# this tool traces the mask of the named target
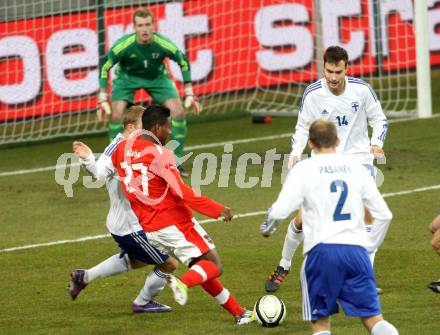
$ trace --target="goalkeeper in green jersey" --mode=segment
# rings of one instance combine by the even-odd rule
[[[184,103],[185,109],[193,109],[195,114],[199,114],[199,106],[193,92],[191,80],[190,64],[183,52],[177,48],[175,44],[167,38],[154,31],[154,17],[149,9],[137,9],[133,14],[133,24],[135,33],[126,35],[117,41],[106,55],[100,67],[99,80],[100,84],[98,118],[104,120],[104,113],[112,115],[108,127],[109,136],[112,140],[122,129],[121,117],[128,104],[134,104],[134,92],[139,89],[145,89],[156,103],[160,104],[170,109],[172,118],[171,125],[171,137],[180,144],[175,150],[176,160],[179,165],[179,158],[183,156],[184,145],[187,133],[187,127],[184,109],[174,83],[168,75],[164,59],[169,58],[176,62],[180,67],[184,83],[185,98]],[[118,63],[115,73],[115,78],[112,83],[111,102],[111,109],[108,101],[107,88],[109,70]],[[187,175],[180,165],[181,176]]]

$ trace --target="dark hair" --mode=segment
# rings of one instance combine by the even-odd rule
[[[156,125],[164,125],[170,116],[170,110],[167,108],[163,106],[157,105],[150,105],[146,106],[145,110],[142,116],[142,128],[146,130],[150,130]]]
[[[336,127],[333,122],[327,120],[321,119],[317,119],[319,120],[314,121],[310,127],[309,132],[309,139],[318,149],[323,148],[328,148],[336,146],[337,136],[337,131]]]
[[[340,62],[341,60],[344,61],[346,66],[347,66],[348,62],[348,55],[347,51],[343,48],[338,46],[331,46],[326,49],[323,59],[325,64],[326,62],[336,64]]]

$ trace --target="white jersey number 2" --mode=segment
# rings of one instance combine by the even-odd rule
[[[339,221],[350,220],[351,218],[351,214],[349,213],[342,213],[343,207],[345,203],[347,197],[348,191],[348,187],[345,181],[341,180],[334,180],[330,185],[330,191],[333,193],[337,192],[338,188],[342,189],[341,190],[341,193],[336,206],[335,210],[333,214],[333,220],[335,221]]]

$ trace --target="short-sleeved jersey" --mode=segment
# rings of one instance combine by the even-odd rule
[[[116,42],[105,56],[100,68],[99,80],[101,88],[107,88],[109,71],[114,65],[118,63],[117,71],[121,71],[129,75],[147,79],[154,79],[167,72],[164,60],[168,58],[176,62],[180,67],[184,82],[191,82],[190,64],[185,55],[173,42],[164,36],[158,33],[154,33],[152,43],[145,45],[141,45],[136,42],[136,34],[134,33],[125,36]]]
[[[155,231],[171,225],[185,224],[193,218],[191,209],[209,217],[216,218],[220,216],[224,206],[202,195],[196,195],[191,188],[184,184],[176,167],[173,152],[162,146],[147,140],[137,138],[134,142],[130,139],[120,141],[112,156],[112,162],[117,169],[120,180],[127,198],[143,229],[148,232]]]
[[[388,126],[386,117],[383,112],[377,96],[369,84],[359,79],[351,77],[345,77],[345,89],[342,95],[336,96],[330,91],[324,78],[308,86],[303,94],[295,132],[292,138],[292,155],[297,157],[301,155],[307,143],[309,129],[312,122],[318,119],[324,119],[331,120],[336,126],[338,130],[338,136],[341,142],[337,148],[337,152],[354,157],[360,162],[366,164],[372,164],[373,156],[370,152],[370,144],[382,147],[386,136]],[[371,142],[368,136],[368,124],[373,128]]]
[[[269,212],[269,219],[280,220],[286,217],[301,206],[304,236],[304,254],[320,243],[360,245],[368,249],[378,247],[382,242],[387,230],[375,231],[368,237],[364,227],[364,206],[367,207],[375,220],[373,226],[378,227],[387,227],[391,219],[391,213],[376,186],[374,181],[363,166],[349,157],[337,154],[318,154],[295,165],[290,171],[277,200],[272,206]]]

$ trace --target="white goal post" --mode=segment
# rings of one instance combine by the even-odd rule
[[[432,116],[431,76],[430,73],[429,48],[428,15],[427,0],[419,0],[415,2],[415,30],[416,40],[417,62],[416,60],[417,68],[417,109],[419,118],[427,118]]]

